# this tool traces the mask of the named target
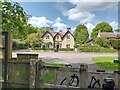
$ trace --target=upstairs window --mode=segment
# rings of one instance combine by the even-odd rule
[[[59,35],[57,35],[57,39],[59,39]]]
[[[67,35],[67,39],[70,39],[70,35]]]
[[[49,39],[49,35],[46,35],[46,39]]]
[[[70,44],[66,44],[66,48],[70,48]]]

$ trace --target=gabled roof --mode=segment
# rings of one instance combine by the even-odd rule
[[[68,30],[63,36],[64,39],[64,36],[68,33],[69,33],[74,37],[72,33]]]
[[[49,30],[45,32],[42,36],[42,39],[46,33],[50,33],[50,34],[54,39],[55,37],[55,36],[59,34],[61,37],[61,38],[65,38],[63,37],[68,33],[69,33],[74,37],[72,33],[68,30],[67,32],[62,32],[62,30],[58,31],[60,32],[56,32]]]
[[[102,32],[98,34],[101,35],[99,36],[106,38],[118,38],[118,35],[112,32]]]

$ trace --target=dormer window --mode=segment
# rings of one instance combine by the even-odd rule
[[[70,35],[67,35],[67,39],[70,39]]]
[[[46,39],[49,39],[49,35],[46,35]]]

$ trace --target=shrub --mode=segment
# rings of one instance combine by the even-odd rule
[[[35,47],[31,49],[34,50],[54,50],[54,48],[43,48],[39,47]]]
[[[109,40],[105,38],[101,37],[100,38],[96,38],[95,40],[95,44],[96,43],[102,47],[105,47],[106,48],[110,46]]]
[[[17,40],[13,40],[12,46],[13,50],[26,49],[28,48],[26,43],[23,41]]]
[[[74,51],[74,49],[72,48],[60,48],[59,51]]]
[[[83,45],[79,47],[78,50],[80,50],[82,52],[96,52],[107,53],[109,53],[107,52],[112,53],[116,51],[115,49],[107,48],[102,47],[97,45],[92,46],[90,45]]]
[[[110,39],[110,43],[112,47],[116,49],[120,49],[120,39]]]

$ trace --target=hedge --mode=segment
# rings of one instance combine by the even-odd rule
[[[80,50],[82,52],[95,52],[108,53],[112,53],[117,51],[114,49],[101,47],[97,45],[92,46],[88,45],[89,46],[84,45],[86,46],[81,46],[77,49]]]
[[[52,51],[56,49],[52,48],[47,48],[35,47],[36,48],[32,48],[32,50],[51,50]],[[58,49],[58,51],[74,51],[74,49],[72,48],[62,48]]]
[[[35,47],[31,49],[34,50],[54,50],[54,48],[43,48],[39,47]]]
[[[72,48],[60,48],[59,51],[74,51],[74,49]]]

